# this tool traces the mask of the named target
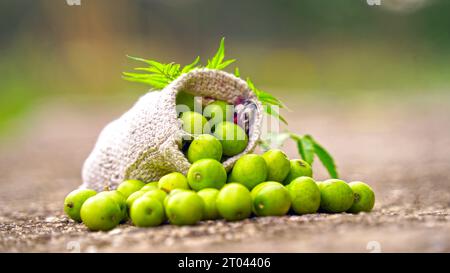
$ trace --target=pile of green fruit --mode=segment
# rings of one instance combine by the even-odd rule
[[[374,191],[363,182],[347,182],[336,179],[331,179],[321,182],[313,180],[311,165],[300,159],[289,160],[285,153],[277,149],[272,149],[261,155],[248,154],[241,157],[228,174],[216,156],[204,157],[192,152],[191,159],[193,163],[186,176],[176,172],[165,175],[158,181],[147,183],[137,180],[127,180],[121,183],[116,190],[98,193],[89,189],[79,189],[72,192],[65,199],[64,210],[71,219],[83,223],[91,230],[109,230],[129,220],[135,225],[141,227],[157,226],[166,222],[177,225],[192,225],[204,220],[224,219],[228,221],[242,220],[251,216],[280,216],[292,213],[300,215],[321,212],[334,213],[347,212],[354,213],[371,211],[375,201]],[[208,143],[218,141],[214,138],[202,134],[195,137],[190,147],[199,139]],[[201,148],[199,154],[205,154]]]
[[[366,184],[360,181],[348,183],[338,179],[331,179],[324,181],[314,181],[311,167],[312,157],[316,154],[325,166],[332,177],[338,177],[333,159],[324,148],[308,135],[301,137],[294,134],[287,134],[297,142],[302,159],[289,159],[284,152],[278,149],[271,149],[261,155],[247,154],[240,157],[228,173],[221,163],[228,158],[242,153],[248,145],[249,124],[242,124],[234,107],[245,106],[246,101],[234,106],[221,101],[209,101],[196,107],[196,99],[187,92],[180,92],[177,96],[176,103],[183,106],[185,110],[179,112],[179,118],[186,135],[180,148],[192,164],[186,175],[174,172],[161,177],[159,181],[145,183],[138,180],[127,180],[121,183],[116,190],[106,191],[99,193],[89,189],[78,189],[68,194],[65,200],[64,209],[69,217],[78,222],[82,222],[91,230],[109,230],[121,223],[129,221],[140,227],[158,226],[166,222],[177,225],[192,225],[203,220],[224,219],[228,221],[242,220],[251,216],[281,216],[289,213],[302,215],[319,212],[334,213],[348,212],[353,213],[372,211],[375,201],[374,191]],[[132,73],[124,73],[127,80],[146,83],[156,88],[163,88],[173,79],[196,68],[199,58],[181,70],[178,64],[164,64],[151,60],[132,58],[150,65],[150,68],[139,70],[150,71],[148,75]],[[210,69],[223,69],[235,60],[224,60],[224,40],[222,39],[219,49],[206,67]],[[247,83],[263,105],[284,107],[282,103],[270,94],[255,88],[248,78]],[[266,112],[277,117],[284,122],[283,117],[266,107]],[[239,78],[239,69],[234,73]]]

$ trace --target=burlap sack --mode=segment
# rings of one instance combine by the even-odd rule
[[[254,149],[260,136],[263,111],[261,105],[254,94],[243,80],[223,71],[204,69],[198,69],[182,75],[162,90],[149,92],[140,98],[133,107],[117,119],[108,124],[102,131],[93,150],[85,162],[82,170],[83,188],[90,188],[101,192],[107,185],[110,189],[115,189],[119,183],[126,179],[137,179],[145,182],[156,181],[165,174],[176,171],[186,174],[191,164],[187,160],[181,150],[182,137],[185,133],[181,128],[181,121],[177,118],[176,105],[176,96],[179,91],[183,90],[197,96],[208,97],[226,101],[233,104],[245,102],[247,105],[251,105],[253,118],[249,124],[249,140],[247,148],[240,154],[228,159],[222,163],[226,169],[230,170],[237,159]]]

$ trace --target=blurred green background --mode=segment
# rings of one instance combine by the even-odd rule
[[[65,0],[6,0],[0,2],[0,136],[11,135],[32,116],[36,106],[54,100],[72,104],[99,104],[131,102],[147,90],[147,86],[126,82],[121,79],[121,72],[129,70],[136,64],[126,58],[126,54],[170,62],[188,63],[198,54],[204,60],[215,52],[221,36],[226,36],[226,53],[229,58],[236,58],[242,76],[250,76],[261,89],[283,96],[292,95],[330,100],[402,98],[424,93],[447,94],[450,86],[450,37],[448,28],[450,24],[450,0],[381,0],[381,6],[369,6],[366,0],[257,0],[253,1],[169,0],[81,0],[81,6],[69,6]],[[287,104],[292,108],[302,107],[298,105]]]

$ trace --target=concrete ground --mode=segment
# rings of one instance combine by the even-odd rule
[[[346,214],[316,214],[312,215],[256,218],[230,223],[224,221],[204,222],[192,227],[178,227],[167,225],[147,229],[123,225],[109,232],[90,232],[81,224],[75,224],[62,213],[64,196],[80,184],[80,168],[102,127],[128,107],[127,103],[105,106],[99,103],[94,107],[78,105],[64,101],[43,102],[29,119],[21,122],[21,129],[0,142],[0,252],[195,252],[199,251],[216,252],[442,252],[450,252],[450,101],[446,95],[419,94],[412,97],[377,96],[355,100],[325,100],[285,96],[292,110],[287,116],[292,131],[312,134],[335,156],[342,178],[348,181],[361,180],[371,184],[376,193],[377,200],[374,212],[356,215]],[[326,179],[326,174],[317,163],[315,169],[317,180]],[[292,143],[284,146],[290,156],[295,156],[296,150]]]

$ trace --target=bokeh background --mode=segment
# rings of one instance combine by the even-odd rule
[[[334,155],[342,177],[347,180],[365,180],[373,186],[378,196],[377,210],[392,209],[398,212],[412,212],[431,207],[434,212],[449,206],[450,134],[450,34],[450,0],[381,0],[381,5],[369,5],[366,0],[276,0],[218,0],[81,0],[81,6],[70,6],[63,0],[7,0],[0,2],[0,200],[3,220],[12,222],[27,219],[27,215],[40,218],[60,213],[60,205],[65,194],[80,184],[81,166],[102,127],[128,109],[136,99],[148,90],[148,86],[124,81],[120,72],[130,70],[137,64],[126,58],[126,54],[169,62],[190,63],[198,54],[203,61],[214,54],[221,37],[226,37],[226,56],[236,59],[243,77],[251,77],[258,87],[281,98],[292,109],[283,113],[290,122],[289,129],[300,134],[310,133]],[[386,247],[391,250],[413,250],[444,251],[450,249],[436,231],[433,238],[425,227],[411,225],[410,237],[424,238],[413,246],[385,240]],[[280,250],[365,250],[365,244],[355,245],[348,241],[334,245],[311,242],[298,248],[290,244]],[[25,243],[13,236],[0,244],[3,250],[35,249],[39,243]],[[318,179],[326,179],[327,175],[319,164],[314,165]],[[291,143],[285,146],[289,156],[297,156],[295,145]],[[12,210],[24,212],[20,217],[8,214]],[[41,250],[54,249],[43,240]],[[392,225],[395,232],[405,227]],[[374,228],[374,236],[380,233]]]

